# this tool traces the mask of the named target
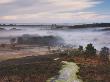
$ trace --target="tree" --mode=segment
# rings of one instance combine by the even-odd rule
[[[83,50],[83,46],[79,46],[78,50],[82,52]]]
[[[109,48],[105,47],[103,47],[100,52],[100,58],[104,61],[109,61]]]
[[[93,45],[93,43],[92,45],[91,43],[87,45],[85,52],[87,56],[95,56],[96,54],[96,50]]]
[[[16,38],[12,38],[10,41],[11,47],[13,50],[15,48]]]
[[[78,50],[79,56],[84,54],[83,46],[79,46]]]
[[[12,38],[10,41],[11,44],[14,44],[16,42],[16,38]]]

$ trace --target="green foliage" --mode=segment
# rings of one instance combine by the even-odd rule
[[[86,55],[91,56],[95,56],[96,54],[96,50],[93,45],[94,44],[88,44],[85,51]]]

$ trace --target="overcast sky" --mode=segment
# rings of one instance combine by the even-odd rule
[[[110,0],[0,0],[0,23],[90,23],[95,22],[110,22]]]

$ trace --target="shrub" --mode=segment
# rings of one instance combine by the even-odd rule
[[[60,56],[76,56],[80,55],[80,53],[78,49],[69,49],[65,50],[59,53]]]
[[[1,44],[0,46],[3,48],[7,45],[5,44]]]

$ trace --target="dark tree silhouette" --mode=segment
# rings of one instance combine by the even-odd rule
[[[109,48],[105,47],[103,47],[100,52],[100,58],[104,61],[109,61]]]
[[[79,46],[78,50],[82,52],[83,50],[83,46]]]
[[[87,56],[95,56],[96,54],[96,50],[93,45],[94,44],[88,44],[86,48],[85,52]]]
[[[15,46],[16,42],[16,38],[12,38],[10,41],[11,46],[9,46],[13,49],[15,49],[16,44]]]
[[[11,44],[14,44],[16,42],[16,38],[12,38],[10,41]]]
[[[79,55],[85,54],[84,53],[83,46],[79,46],[78,51]]]

